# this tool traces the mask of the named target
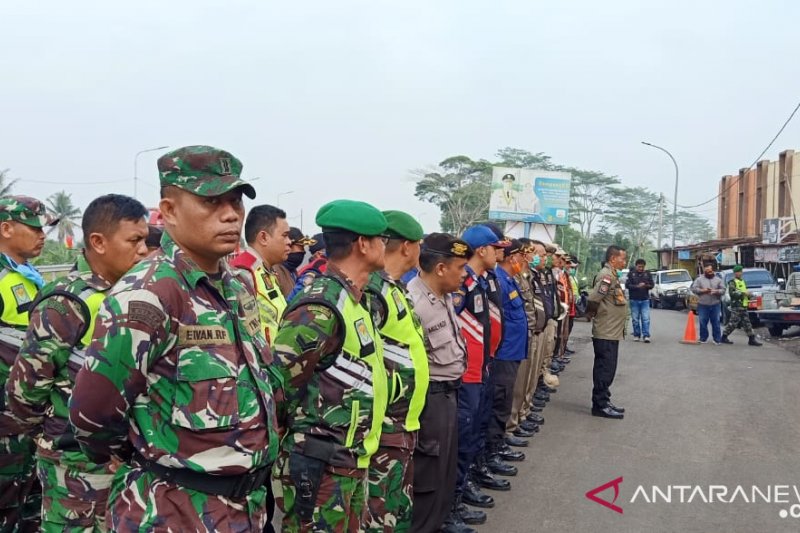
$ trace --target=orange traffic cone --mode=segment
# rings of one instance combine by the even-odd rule
[[[695,316],[694,311],[690,310],[687,318],[687,322],[683,338],[679,343],[688,344],[699,344],[697,332],[695,324]]]

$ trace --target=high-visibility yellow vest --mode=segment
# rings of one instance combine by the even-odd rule
[[[742,279],[734,278],[734,282],[736,286],[737,291],[741,292],[745,295],[742,300],[742,307],[747,308],[749,304],[749,299],[746,295],[747,289],[746,283]]]
[[[19,273],[5,268],[0,275],[0,300],[2,304],[2,314],[0,314],[0,321],[5,325],[20,329],[26,328],[29,320],[28,313],[30,305],[36,297],[38,289],[34,283]]]
[[[262,264],[252,273],[256,284],[258,306],[262,325],[265,329],[265,335],[270,345],[271,345],[276,336],[279,322],[287,306],[286,300],[280,289],[280,286],[274,273],[270,272]]]

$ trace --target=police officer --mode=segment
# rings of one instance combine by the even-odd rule
[[[297,271],[297,279],[294,287],[286,300],[291,302],[297,294],[302,293],[306,286],[312,283],[315,278],[324,275],[327,267],[326,244],[324,238],[324,233],[314,234],[308,249],[311,256],[307,264]]]
[[[627,302],[617,274],[628,263],[625,248],[613,245],[607,248],[605,256],[605,265],[596,276],[594,286],[588,298],[588,315],[593,318],[592,340],[595,354],[593,371],[592,416],[619,419],[624,417],[624,409],[614,406],[610,400],[611,394],[610,389],[616,373],[619,343],[624,337],[627,315]]]
[[[420,272],[409,284],[409,293],[426,334],[430,381],[424,410],[421,414],[417,445],[414,454],[414,504],[411,531],[423,533],[437,532],[441,529],[452,508],[456,481],[458,448],[457,439],[457,395],[466,366],[466,347],[460,331],[453,303],[452,293],[459,289],[466,275],[465,266],[471,254],[469,244],[446,233],[432,233],[423,240],[419,262]],[[466,533],[473,531],[461,521],[448,523],[442,531]]]
[[[298,270],[305,259],[306,251],[306,247],[310,245],[316,244],[316,241],[304,235],[300,229],[295,227],[290,227],[289,234],[291,245],[289,253],[285,261],[279,264],[274,267],[281,290],[285,297],[289,296],[293,290],[297,280]]]
[[[320,207],[315,222],[323,229],[328,257],[326,272],[314,278],[290,304],[280,325],[274,344],[276,365],[281,374],[285,399],[278,407],[280,424],[285,433],[275,471],[275,494],[278,505],[284,512],[283,527],[284,531],[359,530],[368,520],[367,495],[368,469],[372,455],[378,450],[387,401],[387,377],[383,359],[383,343],[373,322],[364,290],[372,273],[384,268],[387,222],[385,216],[372,205],[350,200],[337,200]]]
[[[245,222],[244,231],[247,248],[230,263],[231,267],[241,269],[251,277],[256,293],[260,316],[266,339],[270,344],[275,337],[280,319],[287,305],[286,299],[281,291],[275,271],[273,267],[285,261],[288,256],[291,243],[289,235],[289,228],[284,211],[271,205],[260,205],[251,209]]]
[[[386,247],[384,271],[372,273],[366,289],[377,328],[384,343],[384,363],[388,376],[388,404],[382,427],[379,450],[372,456],[369,471],[369,522],[365,530],[381,532],[385,531],[410,532],[412,514],[413,466],[412,455],[420,426],[419,418],[423,408],[428,386],[428,363],[422,327],[400,278],[410,268],[418,264],[423,229],[410,214],[399,211],[383,211],[388,224],[386,233],[390,237]]]
[[[273,360],[263,335],[253,288],[246,277],[236,277],[223,259],[238,247],[244,216],[242,193],[254,198],[255,189],[240,178],[242,163],[229,152],[208,146],[188,146],[171,152],[158,159],[162,199],[159,203],[165,226],[160,250],[139,263],[116,283],[99,311],[85,363],[78,374],[70,403],[70,420],[82,449],[94,463],[107,463],[112,456],[124,462],[117,472],[107,512],[108,529],[121,532],[146,530],[255,531],[266,526],[266,485],[278,445],[272,388],[266,368]]]
[[[29,319],[28,311],[44,281],[41,275],[28,261],[40,255],[46,238],[43,229],[58,222],[47,212],[43,203],[33,198],[25,196],[9,196],[0,198],[0,312],[0,385],[5,387],[9,373],[22,343]],[[0,462],[0,501],[4,502],[0,508],[0,531],[12,531],[16,526],[21,530],[36,530],[39,525],[41,502],[41,489],[35,473],[34,453],[35,447],[33,440],[26,433],[26,428],[9,411],[0,411]]]
[[[145,221],[147,209],[135,199],[120,195],[110,194],[94,199],[85,210],[82,221],[85,249],[68,275],[49,284],[42,289],[30,310],[30,322],[26,338],[13,367],[6,387],[10,409],[32,434],[40,434],[37,445],[39,479],[43,488],[42,531],[60,532],[74,529],[105,530],[105,511],[113,474],[112,464],[95,464],[80,450],[68,420],[68,403],[75,377],[83,362],[100,306],[112,285],[135,264],[147,255],[148,226]]]
[[[743,269],[742,265],[735,265],[733,269],[734,277],[728,283],[728,290],[730,297],[730,318],[724,329],[721,339],[721,343],[726,344],[733,344],[728,337],[736,328],[741,328],[749,338],[748,345],[753,346],[763,346],[756,338],[752,328],[748,313],[749,298],[751,294],[748,290],[745,282],[742,278]]]

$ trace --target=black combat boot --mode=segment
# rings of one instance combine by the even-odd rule
[[[763,344],[757,340],[755,335],[750,335],[748,345],[751,346],[762,346]]]
[[[720,339],[721,344],[733,344],[733,342],[729,340],[727,335],[722,335],[721,340]]]
[[[475,533],[475,530],[467,526],[460,514],[458,510],[458,504],[460,504],[460,497],[454,497],[454,501],[450,512],[442,525],[441,532],[446,533]]]

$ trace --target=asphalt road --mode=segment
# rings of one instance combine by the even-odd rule
[[[684,312],[652,310],[652,343],[648,345],[627,340],[621,344],[619,366],[613,390],[613,402],[628,409],[623,421],[594,418],[589,414],[592,364],[590,324],[578,322],[573,333],[576,354],[561,378],[561,387],[543,413],[547,422],[532,440],[509,493],[492,493],[497,502],[485,525],[475,527],[481,532],[703,532],[800,532],[800,518],[781,517],[782,511],[800,516],[800,357],[774,343],[760,348],[748,347],[743,333],[732,334],[733,346],[679,344],[688,315]],[[622,476],[616,503],[623,510],[621,514],[587,499],[586,492]],[[655,486],[665,494],[672,485],[672,502],[648,503]],[[613,502],[613,487],[597,495]]]

